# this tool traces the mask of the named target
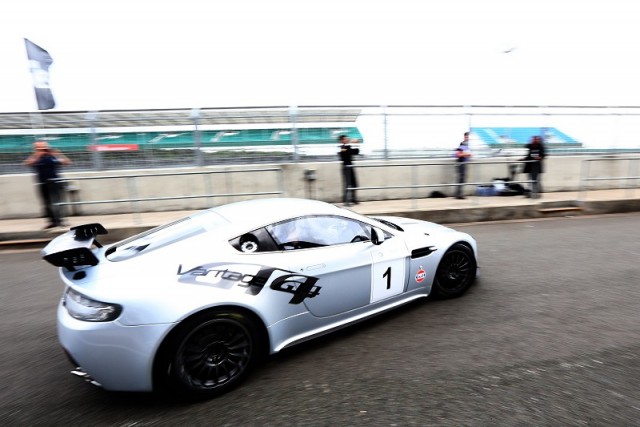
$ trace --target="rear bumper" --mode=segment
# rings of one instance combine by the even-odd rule
[[[116,322],[88,322],[76,320],[69,315],[61,303],[58,308],[58,336],[60,343],[76,367],[81,368],[74,370],[84,379],[108,390],[119,391],[152,391],[153,387],[152,373],[155,354],[162,340],[173,324],[161,324],[137,326],[124,326]]]

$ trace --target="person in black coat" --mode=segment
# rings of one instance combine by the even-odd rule
[[[352,140],[345,135],[341,135],[339,138],[340,145],[338,154],[342,162],[343,188],[343,198],[345,206],[350,206],[353,204],[358,204],[355,190],[349,190],[349,188],[358,187],[355,171],[353,167],[353,156],[359,154],[359,148],[350,146],[350,143],[357,143],[357,140]]]
[[[58,172],[61,165],[67,165],[72,162],[63,154],[57,150],[50,148],[47,142],[39,141],[34,143],[34,151],[24,162],[25,165],[32,167],[36,171],[39,194],[41,198],[45,216],[49,219],[49,224],[45,227],[46,229],[58,227],[62,225],[62,216],[59,208],[56,204],[61,200],[61,195]]]
[[[525,163],[523,172],[529,174],[531,185],[531,197],[538,198],[542,190],[540,182],[540,176],[543,172],[543,161],[546,156],[544,144],[541,136],[532,136],[530,143],[525,146],[528,150],[527,156],[523,159],[528,162]]]

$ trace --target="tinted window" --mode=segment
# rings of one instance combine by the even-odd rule
[[[267,230],[272,237],[279,250],[302,249],[358,242],[370,240],[370,233],[366,224],[348,218],[333,216],[312,216],[303,217],[279,223],[266,227]]]

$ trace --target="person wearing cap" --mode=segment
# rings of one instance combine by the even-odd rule
[[[58,227],[62,225],[62,221],[60,210],[56,205],[61,199],[59,182],[57,180],[59,177],[58,173],[60,165],[67,165],[71,164],[71,160],[59,151],[50,147],[47,142],[42,141],[38,141],[33,144],[34,151],[24,162],[24,164],[33,168],[36,172],[37,184],[45,215],[50,220],[45,229]]]

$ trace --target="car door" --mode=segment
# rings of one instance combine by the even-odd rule
[[[405,288],[405,268],[407,253],[400,239],[390,239],[381,245],[374,245],[370,239],[370,226],[359,221],[337,216],[316,216],[297,219],[286,223],[282,223],[270,229],[274,238],[280,246],[294,248],[284,251],[290,270],[305,276],[305,284],[309,280],[314,280],[315,291],[304,299],[304,304],[313,315],[319,317],[328,317],[364,307],[370,304],[403,292]],[[294,239],[290,242],[285,240]]]
[[[370,303],[371,275],[371,254],[368,245],[355,243],[336,246],[294,251],[287,254],[290,270],[305,276],[305,281],[314,280],[315,292],[310,294],[303,301],[310,313],[317,317],[325,317],[339,314],[365,306]]]
[[[406,271],[409,254],[406,246],[402,240],[398,238],[389,238],[379,245],[372,245],[371,249],[372,263],[372,270],[371,293],[370,303],[375,303],[405,292],[407,283],[407,273]]]

